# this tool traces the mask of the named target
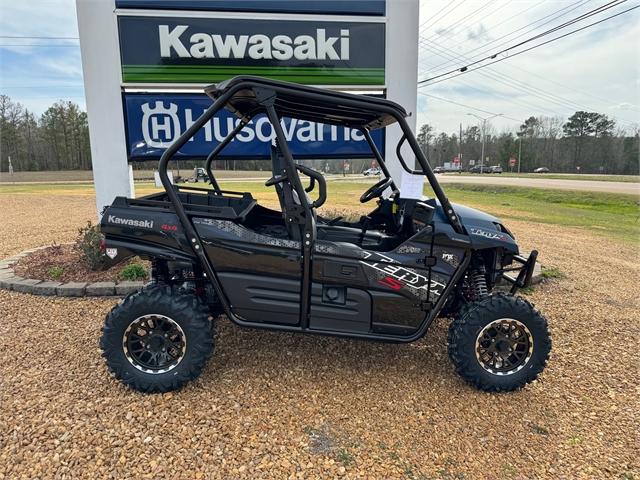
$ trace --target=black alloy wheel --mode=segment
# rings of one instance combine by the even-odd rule
[[[534,345],[531,333],[525,325],[517,320],[504,318],[490,323],[480,332],[476,341],[476,358],[485,370],[496,375],[511,375],[525,367],[532,355]]]
[[[186,348],[186,336],[179,324],[166,316],[153,314],[143,316],[136,319],[128,326],[123,337],[123,347],[125,355],[131,364],[136,368],[144,372],[152,374],[160,374],[171,370],[177,366],[183,358]]]
[[[460,311],[449,327],[449,356],[457,371],[464,380],[480,389],[487,391],[511,391],[519,389],[537,378],[544,369],[551,349],[551,340],[546,320],[532,304],[522,298],[501,294],[496,294],[480,302],[472,302]]]
[[[137,291],[127,296],[106,316],[100,343],[109,371],[115,374],[116,378],[133,389],[149,393],[176,390],[198,377],[214,350],[214,321],[209,310],[193,292],[166,285],[155,285]]]

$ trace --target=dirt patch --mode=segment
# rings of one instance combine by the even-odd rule
[[[125,281],[118,277],[119,272],[128,265],[140,262],[149,273],[152,264],[136,257],[122,263],[117,266],[106,271],[98,270],[90,270],[81,257],[80,253],[73,249],[73,245],[64,245],[54,245],[42,250],[33,253],[13,264],[14,275],[24,278],[35,279],[43,281],[55,281],[64,283],[75,282],[85,282],[89,283],[102,282],[118,282]]]

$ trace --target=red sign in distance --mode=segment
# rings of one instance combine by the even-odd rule
[[[375,160],[372,160],[371,167],[374,168],[375,166]]]
[[[510,166],[514,166],[516,162],[516,159],[512,157],[511,157],[509,162],[510,164]]]
[[[576,169],[579,170],[580,170],[580,166],[576,166]]]
[[[460,163],[459,158],[460,157],[455,157],[454,160],[455,165],[458,165]]]

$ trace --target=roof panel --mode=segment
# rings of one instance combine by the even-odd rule
[[[274,105],[278,114],[283,117],[292,118],[351,128],[365,128],[371,130],[384,127],[395,122],[394,115],[405,117],[408,115],[403,107],[389,100],[323,89],[253,76],[238,76],[218,84],[207,87],[205,93],[216,100],[232,89],[237,89],[225,107],[240,118],[252,117],[267,110],[261,99],[275,95]]]

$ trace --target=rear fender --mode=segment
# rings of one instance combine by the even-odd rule
[[[101,270],[107,270],[113,266],[126,260],[134,256],[138,256],[147,259],[159,259],[182,262],[193,264],[198,262],[196,258],[188,255],[179,250],[164,246],[160,246],[143,242],[136,242],[129,239],[121,240],[107,236],[104,241],[104,262]]]

